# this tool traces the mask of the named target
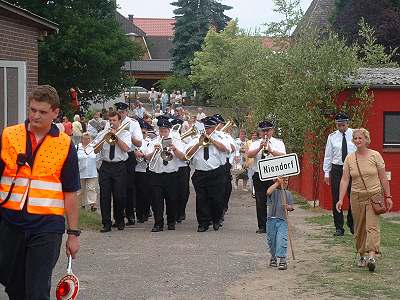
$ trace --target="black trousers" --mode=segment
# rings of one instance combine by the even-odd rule
[[[177,187],[178,205],[178,218],[181,217],[185,216],[186,207],[187,205],[190,193],[189,185],[190,177],[190,167],[188,166],[183,166],[185,167],[180,167],[178,171],[178,183]]]
[[[0,225],[0,283],[6,287],[5,290],[10,300],[45,300],[50,299],[51,278],[53,269],[55,266],[59,257],[61,242],[62,244],[62,233],[31,233],[23,232],[4,221]],[[2,293],[0,291],[0,299]]]
[[[136,172],[135,177],[136,202],[136,216],[138,220],[141,220],[145,218],[148,214],[150,207],[151,196],[149,194],[150,189],[149,186],[148,179],[149,181],[149,176],[144,172]]]
[[[149,171],[149,179],[151,198],[152,198],[151,203],[154,215],[155,222],[155,226],[160,226],[161,228],[164,224],[164,201],[165,199],[165,204],[168,224],[175,224],[177,216],[177,194],[176,190],[178,177],[178,172],[168,173],[160,173],[160,174]]]
[[[111,197],[112,195],[114,210],[114,218],[117,224],[124,224],[124,210],[126,203],[126,186],[127,170],[125,161],[111,163],[109,162],[103,161],[99,171],[100,200],[101,213],[103,226],[111,226]]]
[[[125,213],[126,217],[135,219],[136,200],[135,181],[135,169],[137,162],[136,163],[136,158],[134,152],[129,152],[128,155],[129,156],[127,161],[126,162],[127,171],[126,184],[126,204]]]
[[[333,165],[330,173],[331,181],[331,189],[333,204],[333,214],[334,222],[336,230],[344,231],[344,219],[343,212],[338,212],[336,209],[336,205],[339,200],[339,193],[340,183],[343,173],[343,166],[339,165]],[[347,216],[347,224],[349,228],[353,229],[353,220],[350,202],[349,204],[349,208]],[[351,180],[350,181],[347,192],[350,200],[351,186]]]
[[[267,213],[267,204],[266,206],[267,197],[266,192],[269,187],[273,184],[273,180],[264,181],[260,181],[258,172],[253,175],[252,180],[253,178],[253,184],[255,192],[256,202],[256,207],[258,226],[259,229],[265,229],[266,227]]]
[[[231,168],[232,166],[228,161],[225,165],[225,172],[226,180],[224,198],[224,204],[223,208],[226,212],[228,210],[230,197],[232,192],[232,181]]]
[[[225,186],[225,182],[226,178],[225,173],[226,171],[224,166],[221,166],[215,170],[205,171],[196,170],[192,176],[192,180],[196,193],[196,213],[199,226],[204,226],[208,227],[210,223],[219,223],[222,216],[224,202]]]

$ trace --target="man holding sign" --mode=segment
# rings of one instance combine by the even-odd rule
[[[267,189],[273,184],[273,180],[261,181],[258,171],[258,162],[262,159],[270,157],[279,156],[286,154],[285,146],[282,140],[273,137],[275,130],[274,125],[268,121],[263,121],[259,123],[259,133],[260,139],[251,143],[250,147],[246,154],[248,158],[255,158],[255,162],[252,167],[254,172],[254,174],[252,178],[255,191],[258,228],[257,233],[265,233],[266,231],[267,208],[266,203],[267,198],[266,193]]]

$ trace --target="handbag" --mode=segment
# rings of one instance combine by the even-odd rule
[[[377,193],[369,196],[370,203],[376,215],[378,215],[383,214],[387,212],[387,207],[384,195],[383,194],[381,190]],[[358,171],[361,178],[364,186],[367,192],[369,193],[368,189],[364,180],[358,163],[357,154],[355,154],[356,158],[356,162]]]

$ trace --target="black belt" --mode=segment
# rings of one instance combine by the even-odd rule
[[[103,163],[108,164],[116,165],[119,164],[126,163],[126,161],[117,161],[115,162],[103,161]]]
[[[332,164],[332,169],[335,169],[333,168],[338,169],[343,169],[343,165]]]

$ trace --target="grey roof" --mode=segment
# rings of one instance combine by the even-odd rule
[[[125,17],[117,11],[116,12],[116,19],[117,21],[120,25],[125,33],[126,34],[133,33],[139,36],[146,36],[146,33],[138,27],[131,22],[128,18]]]
[[[351,83],[353,87],[358,87],[362,86],[367,85],[372,88],[400,88],[400,68],[360,68],[357,75],[350,78]]]
[[[330,27],[329,19],[333,11],[335,4],[335,0],[313,0],[300,22],[296,28],[293,34],[295,36],[302,32],[300,31],[306,30],[309,28],[313,29],[322,30]]]
[[[173,45],[172,41],[174,37],[162,36],[146,36],[146,41],[150,52],[153,59],[171,59],[171,55],[170,50],[172,49]]]
[[[123,69],[127,71],[138,72],[154,72],[154,73],[158,72],[167,73],[172,72],[173,64],[172,60],[160,60],[154,59],[152,60],[128,61],[123,68]]]
[[[58,32],[58,24],[42,17],[31,12],[18,6],[9,3],[3,0],[0,0],[0,8],[5,10],[13,14],[21,17],[32,23],[37,27],[48,31],[54,32]]]

